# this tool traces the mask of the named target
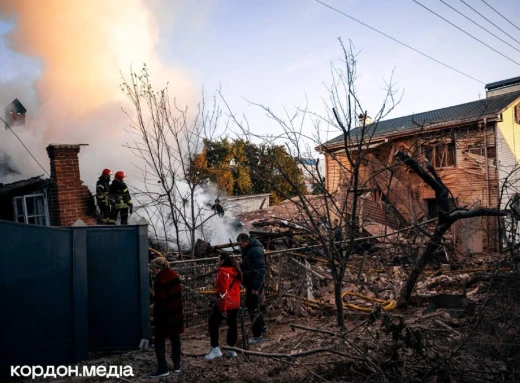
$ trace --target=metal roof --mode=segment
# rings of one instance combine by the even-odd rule
[[[22,180],[7,184],[0,184],[0,195],[5,195],[20,189],[32,187],[32,188],[44,186],[48,184],[50,180],[42,178],[42,176],[38,176],[23,180]]]
[[[4,108],[6,112],[11,112],[23,114],[27,112],[26,108],[25,108],[17,98],[15,98],[11,103]]]
[[[446,125],[450,123],[460,123],[477,121],[484,117],[489,117],[496,116],[504,109],[520,97],[520,91],[517,91],[458,105],[411,115],[381,121],[367,125],[366,133],[373,138],[378,136],[403,133],[404,132],[417,130],[423,127],[432,127],[438,125]],[[343,134],[323,144],[328,145],[341,142],[343,141]],[[361,129],[357,128],[351,131],[352,138],[356,138]]]
[[[516,78],[512,78],[495,82],[487,84],[486,83],[485,89],[489,91],[495,89],[513,85],[519,83],[520,83],[520,77],[514,77]]]

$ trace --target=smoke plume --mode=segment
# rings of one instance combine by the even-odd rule
[[[2,88],[0,100],[3,108],[17,96],[28,110],[26,128],[19,128],[15,130],[44,167],[48,169],[48,159],[44,148],[50,143],[90,144],[82,149],[80,159],[82,178],[92,191],[100,171],[106,167],[116,170],[123,170],[129,175],[128,180],[132,182],[133,165],[134,159],[124,145],[134,139],[125,130],[128,126],[128,118],[120,109],[131,111],[120,88],[120,71],[128,76],[130,65],[137,72],[145,62],[149,68],[155,83],[162,86],[169,82],[172,94],[183,103],[193,103],[195,94],[188,74],[178,69],[164,66],[156,52],[160,37],[155,14],[160,10],[160,2],[139,0],[90,0],[86,1],[48,0],[44,2],[25,0],[0,0],[0,13],[8,20],[14,20],[14,28],[5,39],[8,61],[19,62],[22,55],[38,61],[41,73],[36,74],[21,70],[8,78],[0,78]],[[13,142],[12,133],[0,131],[0,149],[6,151],[15,169],[25,178],[44,173],[18,142]],[[153,5],[154,13],[147,6],[148,2]]]

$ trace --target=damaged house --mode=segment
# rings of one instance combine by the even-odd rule
[[[78,154],[80,150],[80,145],[63,145],[51,144],[46,148],[49,156],[51,173],[49,178],[38,176],[6,184],[0,183],[0,220],[12,221],[22,223],[49,226],[72,226],[79,218],[88,225],[96,225],[94,199],[88,187],[84,185],[80,178]]]
[[[403,165],[391,166],[395,161],[395,153],[400,150],[409,153],[422,163],[429,161],[436,169],[442,180],[452,193],[454,201],[458,207],[497,207],[502,194],[501,207],[505,206],[511,196],[518,177],[507,178],[516,168],[520,152],[520,77],[486,84],[486,98],[463,104],[382,121],[372,122],[367,115],[361,115],[359,126],[364,126],[369,138],[363,145],[363,159],[360,175],[362,187],[359,191],[363,197],[392,210],[398,218],[402,227],[436,217],[439,212],[434,191],[415,174],[407,170]],[[474,253],[497,250],[500,242],[497,218],[483,218],[479,217],[461,221],[453,226],[448,239],[458,251]],[[326,186],[329,192],[341,191],[346,193],[349,183],[349,162],[345,151],[344,136],[341,135],[325,143],[319,150],[325,154]],[[355,147],[357,134],[361,128],[351,130],[351,154],[356,155]]]

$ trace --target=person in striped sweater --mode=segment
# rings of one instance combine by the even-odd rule
[[[157,257],[150,262],[150,268],[156,276],[154,288],[154,307],[153,312],[155,336],[155,348],[158,365],[157,371],[149,376],[158,378],[168,376],[169,372],[166,357],[166,350],[165,343],[166,337],[170,339],[172,350],[172,358],[174,366],[174,373],[180,373],[181,364],[181,343],[180,336],[184,331],[184,318],[182,298],[182,289],[180,280],[178,274],[170,268],[169,262],[163,257]]]

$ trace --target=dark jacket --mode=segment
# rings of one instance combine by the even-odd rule
[[[225,212],[224,213],[224,208],[219,204],[216,204],[212,205],[212,210],[214,210],[219,216],[223,217]]]
[[[241,267],[244,279],[244,286],[249,290],[258,290],[263,286],[265,279],[265,257],[262,244],[254,238],[251,238],[248,246],[244,249],[242,249],[242,260]]]
[[[106,206],[109,204],[108,197],[109,190],[110,184],[110,178],[108,177],[100,176],[96,184],[96,199],[99,207],[100,206]]]
[[[180,280],[177,273],[171,269],[167,269],[157,275],[154,287],[154,307],[153,311],[155,335],[162,337],[167,337],[171,335],[179,335],[184,332],[184,319],[182,299],[182,290]]]
[[[109,188],[109,196],[112,203],[115,209],[123,209],[128,208],[133,206],[129,191],[127,186],[124,181],[114,179],[111,184]]]

